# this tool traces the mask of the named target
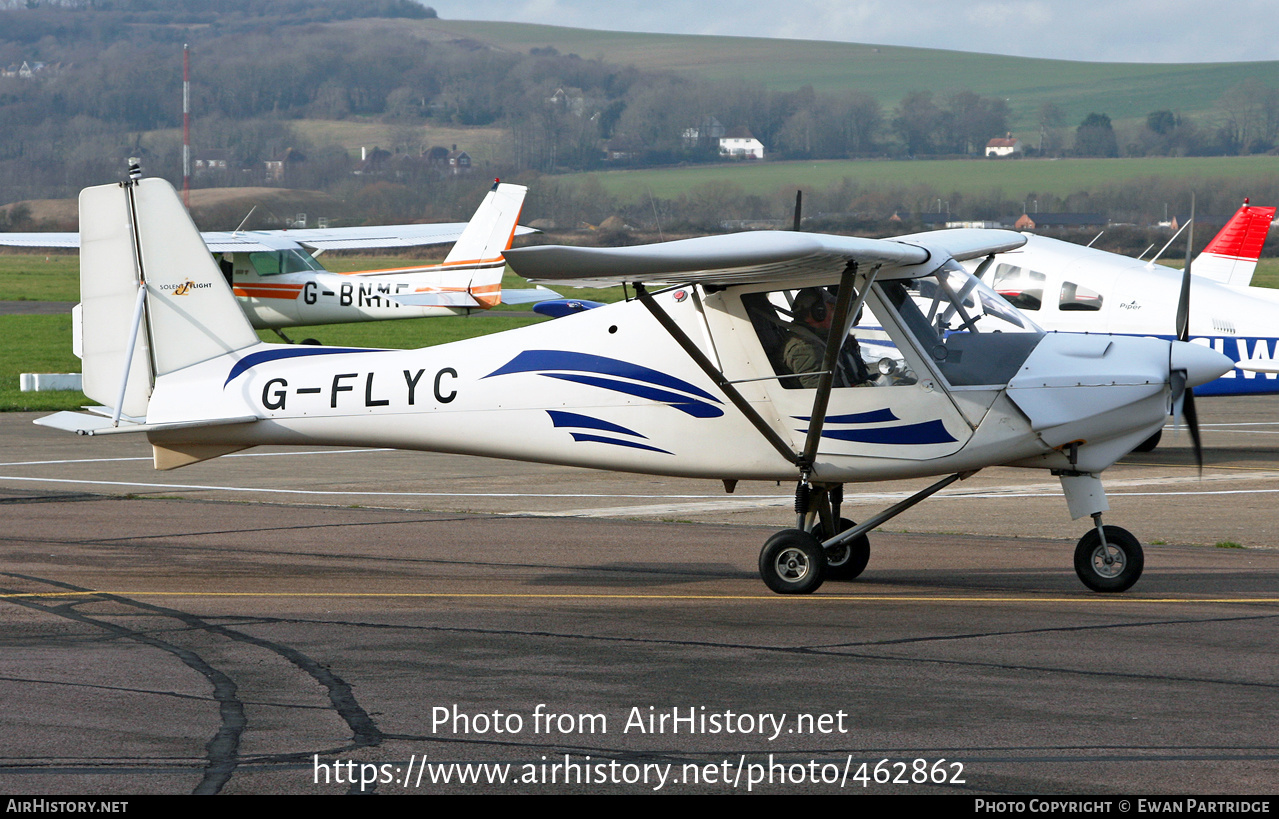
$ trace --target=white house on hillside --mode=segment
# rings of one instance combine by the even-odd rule
[[[719,155],[735,158],[748,159],[764,159],[764,147],[751,133],[746,127],[739,127],[730,131],[719,139]]]

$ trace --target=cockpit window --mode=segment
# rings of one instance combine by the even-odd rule
[[[311,255],[296,249],[289,249],[281,251],[274,251],[254,252],[249,254],[249,259],[258,275],[263,277],[289,273],[324,269]]]
[[[822,378],[827,336],[835,308],[834,288],[813,288],[746,294],[741,298],[779,383],[786,389],[814,389]],[[836,360],[833,379],[833,388],[914,384],[917,379],[867,305],[854,318],[845,335]]]
[[[999,385],[1008,383],[1043,336],[1043,331],[1000,296],[951,260],[931,275],[909,280],[889,280],[875,285],[896,311],[925,354],[933,361],[949,383],[956,386]]]

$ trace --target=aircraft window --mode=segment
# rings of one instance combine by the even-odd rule
[[[778,291],[743,295],[743,304],[781,386],[787,389],[811,389],[817,387],[821,378],[828,328],[835,309],[833,288],[808,288],[801,290]],[[869,307],[865,307],[852,323],[838,355],[833,387],[838,388],[914,384],[917,379]]]
[[[1004,263],[996,266],[992,285],[994,290],[1014,306],[1021,310],[1038,311],[1042,305],[1046,274]]]
[[[1100,311],[1104,299],[1100,293],[1072,282],[1063,282],[1059,303],[1059,309],[1063,311]]]
[[[250,261],[259,276],[271,276],[280,274],[324,269],[311,255],[293,248],[288,250],[268,252],[256,252],[248,254]]]
[[[1011,379],[1043,336],[1042,331],[998,294],[983,284],[952,260],[931,275],[910,280],[891,280],[875,284],[888,303],[896,309],[909,333],[915,337],[921,348],[937,365],[943,376],[954,386],[1001,385]]]
[[[254,252],[249,254],[249,259],[255,270],[259,276],[266,276],[277,275],[282,272],[280,254],[277,252]]]
[[[284,272],[288,273],[325,269],[310,254],[296,249],[292,249],[282,252]]]

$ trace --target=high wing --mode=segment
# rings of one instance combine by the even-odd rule
[[[1015,249],[1026,243],[1026,237],[1011,231],[961,229],[926,233],[886,240],[781,231],[766,231],[715,236],[624,248],[590,248],[543,246],[507,250],[505,259],[518,274],[533,281],[622,283],[693,282],[705,284],[735,284],[761,282],[811,275],[839,274],[850,261],[892,268],[944,263],[951,257],[962,260]]]
[[[0,245],[18,247],[47,248],[80,248],[80,236],[78,232],[43,232],[41,233],[0,233]]]
[[[222,231],[206,231],[201,234],[211,252],[267,252],[281,249],[281,240],[293,242],[313,251],[348,249],[368,249],[423,246],[453,243],[462,235],[468,223],[437,223],[429,224],[278,230]],[[0,233],[0,246],[44,248],[80,248],[80,233],[49,232],[45,233]],[[539,232],[532,228],[518,226],[514,233],[518,236]]]

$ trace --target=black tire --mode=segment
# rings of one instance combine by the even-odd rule
[[[320,341],[314,338],[306,338],[297,343],[301,345],[322,346]]]
[[[1146,453],[1153,451],[1158,445],[1162,436],[1162,429],[1161,429],[1140,444],[1134,448],[1133,452]]]
[[[849,542],[838,546],[825,549],[826,564],[824,578],[829,580],[850,581],[858,577],[867,567],[870,557],[870,544],[867,535],[863,534]],[[853,527],[856,522],[842,517],[839,522],[839,531],[843,532]],[[820,541],[825,541],[827,537],[820,521],[812,534]]]
[[[1106,593],[1120,593],[1133,586],[1141,576],[1144,566],[1144,555],[1141,545],[1131,533],[1119,527],[1108,525],[1104,527],[1109,548],[1103,552],[1100,536],[1096,528],[1089,530],[1078,542],[1074,558],[1075,569],[1081,581],[1091,590]],[[1108,553],[1111,562],[1107,563],[1105,558]]]
[[[816,590],[822,583],[825,567],[825,555],[820,542],[811,534],[795,529],[780,531],[768,539],[761,550],[759,558],[759,571],[764,583],[773,591],[780,594],[807,594]]]

